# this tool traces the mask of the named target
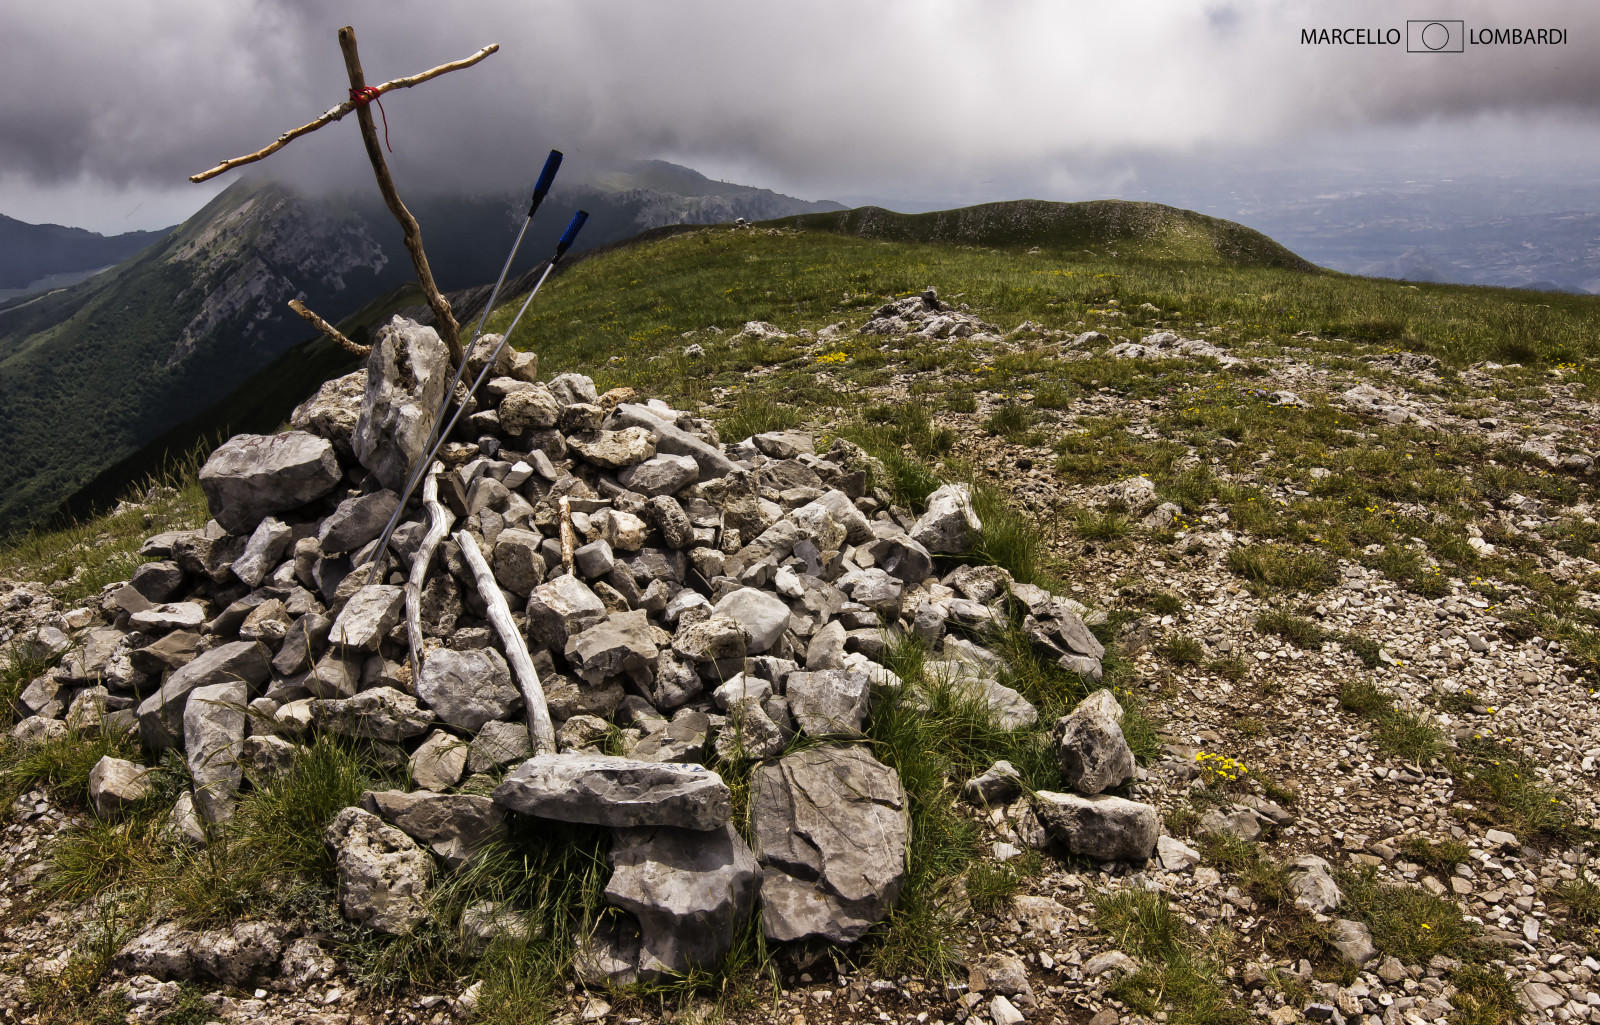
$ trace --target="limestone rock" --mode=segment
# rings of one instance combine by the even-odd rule
[[[1093,795],[1124,784],[1133,778],[1136,768],[1134,756],[1120,728],[1122,710],[1111,691],[1102,688],[1084,699],[1072,713],[1058,720],[1053,734],[1057,757],[1064,783],[1079,793]]]
[[[504,835],[505,812],[488,797],[475,794],[441,794],[425,790],[412,791],[367,791],[362,797],[362,807],[390,823],[418,842],[427,845],[453,869],[465,864],[481,846]]]
[[[720,449],[664,420],[641,404],[623,403],[618,405],[608,422],[615,428],[643,427],[655,438],[655,452],[689,456],[694,459],[699,469],[699,478],[703,481],[722,478],[739,469]]]
[[[628,490],[646,497],[671,496],[699,479],[699,466],[693,459],[686,455],[660,454],[642,462],[629,466],[618,475],[618,482]]]
[[[352,448],[360,464],[373,472],[384,487],[397,492],[403,488],[422,451],[452,373],[448,351],[434,329],[397,316],[378,330],[367,359],[367,378],[359,418],[352,435]]]
[[[155,750],[176,746],[182,738],[184,708],[191,692],[197,688],[214,684],[240,681],[253,688],[270,677],[270,650],[260,643],[253,641],[239,641],[223,644],[203,653],[172,673],[156,692],[138,706],[140,738],[146,747]]]
[[[574,435],[568,438],[568,446],[589,463],[609,469],[617,469],[646,461],[656,454],[656,442],[650,431],[641,427],[631,427],[618,431],[604,430],[587,435]]]
[[[1138,860],[1148,858],[1155,847],[1160,829],[1160,818],[1154,806],[1107,795],[1086,796],[1038,790],[1035,794],[1035,811],[1048,832],[1071,852],[1100,860]]]
[[[729,821],[719,828],[701,831],[669,827],[618,829],[609,855],[614,870],[605,891],[607,902],[632,914],[640,924],[642,937],[638,967],[641,978],[686,974],[693,969],[713,970],[730,951],[737,935],[752,914],[761,876],[755,857]]]
[[[339,812],[324,834],[326,843],[336,862],[341,912],[346,918],[378,931],[398,935],[409,934],[425,917],[430,867],[427,854],[404,832],[383,822],[380,817],[361,808],[348,807]]]
[[[982,774],[967,781],[963,788],[963,796],[968,802],[981,807],[990,807],[1005,804],[1014,798],[1021,791],[1021,778],[1019,773],[1008,761],[998,760]]]
[[[195,801],[198,813],[211,823],[227,822],[232,817],[243,772],[240,762],[245,731],[247,690],[244,683],[235,681],[198,688],[190,694],[183,716],[186,755],[194,785]]]
[[[746,648],[745,632],[739,620],[727,615],[713,615],[708,618],[691,621],[682,620],[672,640],[672,649],[685,658],[698,663],[713,662],[742,655]]]
[[[269,515],[257,525],[246,544],[243,554],[233,562],[232,567],[235,576],[252,588],[257,587],[279,563],[292,542],[293,530],[285,523]]]
[[[365,370],[358,370],[349,374],[324,382],[313,396],[295,408],[290,414],[289,425],[295,430],[308,432],[328,440],[342,457],[353,457],[352,436],[360,415],[362,398],[367,378]]]
[[[300,430],[274,435],[237,434],[215,450],[197,474],[213,516],[224,529],[239,535],[252,531],[266,516],[301,506],[331,492],[342,476],[332,445],[324,439]]]
[[[772,594],[747,586],[729,593],[714,605],[714,613],[730,618],[738,623],[745,637],[746,653],[757,654],[768,651],[775,645],[788,625],[791,610],[786,603]]]
[[[532,590],[527,606],[528,635],[536,646],[561,651],[569,639],[605,619],[608,614],[604,604],[589,587],[570,573],[538,586]]]
[[[389,687],[377,687],[347,698],[311,701],[311,717],[313,726],[346,736],[397,743],[425,733],[436,716],[432,711],[418,708],[415,698]]]
[[[491,721],[486,723],[469,745],[466,766],[467,773],[483,773],[500,766],[525,760],[532,755],[531,739],[525,724],[496,721]],[[549,688],[549,680],[544,683]]]
[[[455,786],[460,780],[465,769],[469,748],[465,741],[441,730],[434,730],[412,754],[409,764],[411,779],[421,789],[431,791],[443,791]]]
[[[700,830],[716,829],[729,820],[731,794],[719,775],[699,765],[648,762],[611,756],[578,753],[544,754],[529,759],[507,776],[494,793],[495,802],[516,812],[543,818],[620,827],[669,825]]]
[[[1290,885],[1295,894],[1295,904],[1313,913],[1327,913],[1335,909],[1342,901],[1343,895],[1332,875],[1332,867],[1326,860],[1314,855],[1307,854],[1295,859],[1289,866]]]
[[[335,620],[329,635],[330,645],[368,652],[376,652],[383,638],[395,627],[404,611],[404,589],[398,585],[376,584],[363,587],[353,594]]]
[[[861,736],[867,715],[870,692],[870,679],[867,673],[841,669],[814,671],[799,671],[788,673],[785,686],[790,707],[802,731],[813,737],[833,735]]]
[[[417,696],[445,722],[468,731],[478,731],[494,720],[509,720],[521,710],[524,700],[502,655],[492,647],[462,651],[449,648],[439,648],[425,658],[416,682]]]
[[[355,552],[380,536],[399,503],[399,495],[394,491],[385,489],[373,493],[351,497],[342,501],[324,521],[318,535],[320,550],[327,555]]]
[[[854,745],[809,747],[757,768],[752,779],[751,816],[757,858],[764,870],[761,888],[764,930],[768,938],[784,942],[814,935],[835,942],[852,942],[888,914],[903,887],[909,823],[906,795],[896,773],[873,758],[865,747]]]
[[[90,772],[88,792],[97,816],[106,820],[112,819],[147,797],[150,791],[149,769],[134,762],[105,755],[95,765]]]
[[[564,655],[580,677],[591,683],[599,684],[606,678],[645,669],[657,659],[658,650],[653,640],[647,613],[641,610],[611,614],[607,619],[570,638],[565,646]]]
[[[929,496],[925,512],[916,522],[910,532],[911,538],[932,554],[961,554],[971,551],[981,535],[982,524],[973,506],[970,488],[964,484],[945,484]]]

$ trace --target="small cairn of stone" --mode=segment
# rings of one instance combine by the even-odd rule
[[[1037,710],[998,679],[1003,660],[983,644],[986,630],[1019,614],[1034,645],[1069,669],[1097,681],[1103,652],[1075,603],[1013,580],[1003,569],[950,559],[971,552],[982,528],[965,485],[942,486],[915,517],[867,485],[876,461],[843,438],[819,453],[810,434],[775,431],[725,445],[708,421],[572,373],[540,381],[534,355],[504,352],[382,552],[377,549],[452,371],[434,330],[397,317],[377,333],[366,369],[323,385],[278,435],[237,435],[215,451],[199,474],[214,519],[203,529],[151,536],[130,582],[106,588],[100,621],[82,630],[74,653],[23,691],[19,739],[46,739],[72,726],[137,733],[147,751],[183,750],[198,786],[169,815],[174,837],[198,845],[233,814],[241,793],[293,765],[296,747],[315,731],[359,738],[408,768],[416,789],[373,792],[337,816],[325,838],[338,863],[342,913],[376,930],[405,934],[423,920],[434,875],[461,867],[515,815],[614,829],[607,900],[622,911],[579,945],[584,979],[642,980],[716,964],[758,906],[769,939],[853,941],[890,912],[904,881],[910,815],[901,781],[862,744],[876,696],[910,687],[882,663],[900,635],[915,635],[929,648],[928,677],[982,698],[1010,730],[1036,722]],[[1143,859],[1156,847],[1155,809],[1103,793],[1134,773],[1109,692],[1057,725],[1070,794],[1037,794],[1037,826],[1079,855]],[[90,783],[97,812],[112,817],[146,794],[145,768],[109,758]],[[754,764],[748,831],[733,828],[729,786],[710,766]],[[482,941],[524,925],[511,908],[469,908],[461,929]],[[891,315],[939,333],[960,314],[919,296]],[[968,788],[982,801],[1017,792],[1005,772]],[[489,335],[469,355],[469,371],[482,369],[500,339]],[[145,936],[128,948],[139,971],[154,971]],[[798,733],[823,741],[784,754]]]

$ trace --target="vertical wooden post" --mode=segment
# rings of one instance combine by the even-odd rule
[[[364,143],[382,194],[389,208],[402,227],[405,243],[418,273],[420,284],[437,321],[439,333],[446,344],[451,359],[456,366],[462,365],[464,356],[459,336],[459,328],[448,301],[439,290],[434,280],[423,246],[418,222],[401,201],[387,166],[368,103],[360,103],[355,109]],[[338,37],[346,66],[353,98],[358,97],[366,85],[358,53],[353,27],[345,26],[338,29]]]

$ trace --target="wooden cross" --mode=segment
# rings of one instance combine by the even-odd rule
[[[400,224],[422,288],[454,364],[460,365],[463,359],[460,332],[449,303],[436,284],[424,250],[419,224],[400,199],[386,162],[370,112],[370,104],[386,92],[411,87],[447,73],[472,66],[498,50],[498,44],[490,44],[470,56],[409,77],[392,80],[375,87],[367,87],[352,26],[339,28],[338,37],[350,83],[350,99],[333,107],[314,120],[280,135],[274,142],[254,153],[226,160],[215,167],[190,177],[191,182],[201,183],[236,167],[261,160],[295,140],[355,111],[367,153],[387,206]],[[357,352],[365,352],[297,300],[289,304],[294,311],[343,346]]]

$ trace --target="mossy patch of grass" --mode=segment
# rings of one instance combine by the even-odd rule
[[[1542,780],[1536,769],[1507,744],[1484,738],[1463,741],[1456,769],[1456,797],[1472,802],[1490,813],[1490,821],[1507,829],[1526,843],[1539,836],[1560,841],[1575,840],[1582,831],[1563,792]]]
[[[1470,851],[1464,843],[1454,840],[1431,841],[1419,836],[1410,836],[1402,845],[1402,852],[1409,860],[1448,875],[1459,865],[1466,864],[1470,859]]]
[[[1172,634],[1163,643],[1163,653],[1169,662],[1177,666],[1189,666],[1201,664],[1204,660],[1204,645],[1198,639],[1179,634]]]
[[[1118,948],[1141,959],[1139,970],[1117,981],[1109,992],[1141,1014],[1152,1017],[1164,1010],[1168,1021],[1182,1025],[1243,1025],[1251,1019],[1248,1011],[1231,1003],[1218,951],[1192,930],[1170,905],[1166,894],[1140,889],[1095,896],[1095,925],[1111,937]]]
[[[1117,512],[1086,509],[1076,512],[1072,517],[1075,530],[1080,537],[1086,541],[1105,542],[1121,541],[1132,534],[1132,524],[1126,516]]]
[[[1303,552],[1287,546],[1275,544],[1260,544],[1235,548],[1228,553],[1227,564],[1230,570],[1242,577],[1251,584],[1289,591],[1317,593],[1337,582],[1337,568],[1331,558],[1318,552]]]
[[[1391,696],[1366,679],[1354,679],[1346,682],[1341,689],[1339,699],[1341,708],[1372,721],[1372,738],[1385,753],[1419,764],[1443,751],[1443,737],[1440,731],[1415,714],[1399,707]]]
[[[1452,901],[1419,888],[1380,882],[1371,866],[1363,866],[1359,870],[1341,871],[1337,879],[1344,897],[1343,908],[1368,925],[1375,945],[1381,953],[1394,956],[1408,964],[1425,964],[1439,953],[1459,960],[1474,937],[1473,928],[1463,919],[1461,909]]]

